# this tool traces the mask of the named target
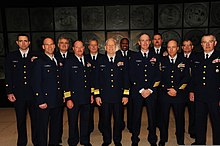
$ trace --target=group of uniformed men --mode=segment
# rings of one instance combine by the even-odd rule
[[[63,117],[64,107],[67,107],[69,131],[68,142],[69,146],[77,146],[78,143],[85,146],[91,146],[90,139],[90,135],[94,128],[94,108],[98,105],[99,115],[99,120],[98,127],[103,137],[103,141],[102,146],[107,146],[114,142],[115,146],[121,146],[122,132],[125,127],[124,116],[124,107],[127,106],[127,128],[132,134],[131,141],[133,146],[137,146],[140,140],[139,136],[141,127],[141,120],[143,107],[147,107],[148,123],[148,140],[151,146],[164,146],[168,139],[168,133],[170,109],[172,107],[174,112],[177,144],[184,145],[185,119],[184,115],[186,105],[189,109],[189,127],[188,131],[191,137],[195,139],[194,145],[206,145],[207,117],[209,113],[210,116],[212,128],[213,145],[220,144],[220,54],[215,48],[217,41],[214,35],[209,34],[205,35],[201,38],[202,52],[194,53],[192,41],[188,40],[183,41],[181,54],[177,40],[172,39],[168,41],[166,48],[162,47],[162,36],[158,33],[153,35],[153,48],[150,47],[151,43],[150,37],[146,32],[140,35],[138,42],[141,49],[137,52],[129,50],[129,41],[126,37],[120,40],[120,50],[117,50],[117,44],[115,39],[111,38],[106,41],[105,50],[106,54],[100,54],[98,50],[98,41],[93,39],[88,42],[89,54],[84,54],[85,48],[83,42],[77,39],[73,44],[73,53],[69,52],[70,40],[65,37],[60,37],[57,45],[59,49],[55,52],[56,45],[53,39],[49,37],[45,38],[42,45],[43,53],[39,54],[33,53],[29,47],[30,43],[28,35],[24,34],[19,34],[16,42],[19,48],[18,50],[8,54],[6,62],[6,86],[7,96],[10,101],[14,103],[17,121],[18,138],[17,143],[18,146],[27,146],[26,114],[28,109],[30,114],[32,134],[32,141],[35,146],[58,146],[62,144],[63,122]],[[160,139],[157,144],[156,126],[160,131]],[[111,127],[111,117],[113,114],[113,127]]]

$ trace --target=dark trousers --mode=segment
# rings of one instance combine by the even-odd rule
[[[132,143],[137,143],[140,141],[139,137],[141,125],[141,120],[143,107],[146,106],[148,118],[148,131],[149,129],[148,139],[149,143],[154,144],[156,144],[157,140],[156,131],[156,106],[155,108],[156,102],[156,94],[152,94],[148,97],[146,98],[144,98],[140,95],[142,94],[132,95],[133,103],[133,111],[132,116],[133,114],[132,127],[132,138],[131,136]]]
[[[49,126],[49,144],[52,145],[57,145],[59,144],[60,128],[61,123],[60,125],[61,119],[60,120],[61,111],[61,107],[52,108],[42,109],[41,110],[38,106],[37,110],[37,114],[38,130],[38,136],[39,146],[47,146],[48,142],[48,124]]]
[[[196,133],[196,144],[203,145],[207,144],[206,143],[206,139],[207,127],[208,114],[210,115],[210,119],[212,127],[213,145],[220,145],[220,136],[219,138],[220,132],[220,107],[218,102],[205,102],[195,101],[196,110],[195,115],[196,129],[195,127]]]
[[[188,132],[189,134],[194,136],[195,134],[195,103],[190,101],[187,101],[186,106],[188,109],[189,121]]]
[[[102,112],[103,124],[103,140],[105,144],[109,145],[111,143],[112,139],[112,134],[111,121],[111,117],[113,114],[113,140],[115,144],[117,143],[121,143],[122,135],[122,124],[121,126],[122,120],[122,107],[123,109],[122,103],[102,103],[101,108]]]
[[[67,107],[68,119],[69,131],[69,135],[68,142],[69,146],[77,146],[80,140],[80,143],[81,145],[85,145],[90,143],[89,123],[90,119],[89,120],[90,108],[90,104],[81,104],[83,105],[74,104],[74,106],[72,109],[68,109]],[[80,132],[78,129],[78,120],[80,124]],[[79,117],[80,119],[77,118]]]
[[[14,104],[16,114],[17,126],[18,138],[17,142],[17,146],[26,146],[27,144],[27,122],[26,124],[27,118],[27,112],[29,112],[31,124],[31,131],[32,143],[35,145],[37,145],[37,136],[36,115],[36,107],[34,101],[35,100],[16,100]]]
[[[168,134],[169,120],[170,110],[172,106],[173,108],[174,116],[175,120],[176,130],[177,143],[180,145],[183,145],[184,143],[184,126],[185,120],[184,116],[185,106],[185,102],[177,102],[161,101],[161,119],[162,121],[160,127],[160,141],[165,142],[169,141],[168,140]],[[164,98],[163,96],[160,98]],[[165,94],[164,96],[166,96]],[[175,98],[174,96],[173,98]]]
[[[132,116],[133,106],[133,102],[132,98],[129,98],[129,101],[126,106],[127,108],[127,127],[130,132],[132,131],[132,121],[133,117]]]
[[[94,128],[94,111],[97,106],[98,110],[99,116],[98,115],[99,119],[98,124],[98,128],[100,131],[101,133],[102,131],[102,122],[101,124],[102,121],[100,107],[98,107],[98,106],[94,101],[94,103],[90,105],[90,118],[89,127],[89,131],[90,133],[93,132]]]
[[[63,121],[65,106],[65,104],[63,104],[61,108],[61,112],[60,117],[61,121],[60,122],[61,126],[60,124],[60,133],[59,131],[60,135],[59,138],[60,136],[59,141],[59,143],[62,143],[63,127]]]

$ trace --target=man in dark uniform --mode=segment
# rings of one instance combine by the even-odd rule
[[[129,78],[131,82],[131,96],[133,105],[133,109],[132,118],[133,118],[132,125],[132,136],[131,138],[132,142],[132,146],[137,146],[139,141],[140,141],[139,137],[141,125],[141,119],[143,107],[146,106],[147,110],[148,120],[148,128],[149,132],[148,136],[148,140],[151,145],[152,146],[156,146],[157,139],[156,132],[156,104],[157,92],[156,88],[157,88],[159,84],[160,78],[159,64],[157,56],[154,52],[149,51],[149,46],[151,42],[150,37],[148,34],[144,33],[145,34],[141,34],[138,42],[140,46],[140,51],[134,54],[131,58],[129,62]]]
[[[190,100],[195,102],[195,135],[196,137],[194,145],[206,145],[207,120],[208,114],[210,115],[210,119],[212,127],[212,139],[213,145],[220,145],[220,137],[219,139],[220,131],[220,58],[220,54],[215,48],[217,43],[216,39],[217,38],[213,35],[208,34],[203,36],[201,40],[201,44],[203,49],[203,52],[197,54],[193,61],[194,64],[192,70],[192,87],[190,95]]]
[[[35,94],[35,98],[37,106],[38,138],[39,146],[47,146],[48,140],[48,125],[50,125],[49,128],[49,146],[58,146],[59,144],[61,120],[60,115],[61,117],[61,109],[63,101],[62,95],[63,95],[61,88],[61,79],[60,64],[61,64],[54,56],[55,45],[53,39],[48,37],[43,40],[43,44],[42,47],[44,51],[44,52],[38,59],[34,60],[34,66],[32,82],[33,89]]]
[[[153,37],[152,44],[153,42],[153,46],[154,47],[150,48],[150,51],[156,52],[154,53],[160,56],[160,57],[163,56],[167,56],[168,55],[167,50],[167,48],[162,46],[163,41],[162,36],[160,33],[155,33]]]
[[[29,38],[29,36],[25,34],[19,34],[17,38],[16,44],[18,45],[19,49],[19,50],[9,53],[6,59],[5,71],[6,77],[6,89],[8,100],[14,103],[15,111],[16,112],[17,126],[18,137],[17,142],[17,146],[26,146],[27,144],[27,122],[26,124],[27,116],[27,110],[29,111],[30,119],[31,120],[32,142],[35,146],[39,143],[37,143],[36,124],[36,108],[34,102],[33,89],[32,91],[31,84],[31,77],[32,73],[33,63],[34,56],[32,52],[29,48],[30,43]]]
[[[95,71],[97,64],[98,60],[104,55],[102,54],[100,54],[99,51],[98,44],[98,40],[94,39],[90,39],[92,40],[89,40],[88,50],[89,48],[89,54],[85,55],[85,57],[87,60],[91,65],[91,88],[92,86],[91,90],[92,94],[94,93],[95,79]],[[97,105],[96,102],[93,102],[93,104],[91,104],[90,111],[90,115],[89,130],[90,134],[94,129],[94,110]],[[102,126],[101,111],[99,107],[98,108],[99,114],[98,129],[99,129],[101,133],[102,131]]]
[[[168,55],[167,50],[167,48],[162,46],[163,42],[163,39],[161,34],[159,33],[155,33],[153,37],[152,44],[153,42],[153,46],[150,49],[150,51],[154,52],[158,57],[160,63],[162,57],[165,56],[167,56]],[[157,95],[156,108],[156,124],[158,125],[155,125],[159,128],[160,127],[161,119],[160,120],[161,114],[160,116],[161,112],[160,107],[159,97],[158,99],[159,94]]]
[[[187,98],[186,107],[188,107],[189,123],[188,129],[188,133],[189,133],[191,138],[195,138],[195,106],[194,102],[190,101],[189,98],[189,86],[187,86],[185,90],[186,90],[186,96]],[[196,54],[197,53],[193,51],[194,46],[193,45],[191,40],[186,39],[186,40],[183,41],[182,46],[182,52],[179,54],[182,56],[186,58],[187,58],[189,66],[190,65],[194,64],[193,63],[193,61],[192,61]],[[192,67],[191,65],[190,68]]]
[[[184,145],[184,132],[185,132],[184,128],[185,122],[184,115],[186,99],[185,94],[186,96],[185,89],[190,79],[189,68],[186,58],[182,56],[177,54],[179,48],[176,40],[169,40],[167,46],[168,56],[162,58],[161,63],[161,73],[162,71],[161,78],[159,96],[159,100],[161,108],[161,118],[160,118],[162,122],[160,124],[160,139],[159,146],[164,146],[166,141],[168,141],[168,130],[169,122],[170,108],[173,107],[174,114],[176,126],[176,133],[177,141],[178,145]]]
[[[70,41],[70,39],[66,37],[62,36],[58,39],[58,50],[55,54],[55,58],[59,61],[58,62],[62,63],[60,65],[60,69],[63,74],[63,70],[65,63],[66,60],[70,55],[71,57],[71,53],[67,50],[69,50],[70,43],[69,45]],[[60,138],[59,142],[60,144],[62,143],[63,127],[63,116],[65,107],[65,103],[63,103],[63,107],[61,109],[61,121],[60,134]],[[63,91],[63,86],[61,90]]]
[[[122,115],[123,105],[126,105],[128,101],[129,90],[128,89],[128,73],[127,69],[126,64],[124,61],[124,59],[119,56],[116,55],[116,40],[112,38],[111,38],[106,41],[106,45],[105,47],[106,51],[106,55],[101,58],[98,62],[98,64],[96,70],[96,82],[94,95],[95,95],[96,102],[100,107],[102,111],[101,111],[103,123],[103,142],[102,146],[106,146],[110,145],[112,141],[112,137],[113,137],[113,139],[115,146],[122,146],[121,142],[122,136]],[[111,119],[111,118],[112,114],[114,119],[113,126],[113,136],[112,136]]]
[[[90,81],[91,69],[91,65],[85,58],[83,53],[85,48],[82,41],[76,40],[73,45],[73,50],[75,54],[67,59],[64,68],[64,95],[67,106],[68,121],[69,129],[69,135],[68,142],[69,146],[77,146],[80,140],[80,144],[86,146],[91,146],[90,142],[89,129],[90,115],[89,117],[90,111],[90,106],[92,102],[93,104],[93,97],[91,93],[91,85]],[[80,121],[80,128],[78,128],[78,121]]]
[[[120,41],[120,49],[115,53],[119,56],[123,58],[125,59],[123,60],[127,63],[125,64],[128,64],[130,57],[131,59],[132,54],[134,54],[134,51],[130,50],[129,49],[129,42],[128,38],[122,38]],[[127,127],[130,132],[131,132],[132,120],[132,102],[131,98],[129,98],[129,102],[128,103],[125,107],[127,107]],[[125,128],[124,113],[124,109],[123,111],[123,116],[122,120],[123,118],[123,124],[122,122],[123,129]]]

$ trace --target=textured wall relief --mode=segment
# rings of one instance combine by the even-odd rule
[[[104,7],[100,6],[101,7],[83,7],[82,10],[82,29],[85,30],[100,30],[104,29]]]
[[[54,15],[55,19],[55,29],[58,30],[77,30],[77,11],[76,7],[61,7],[59,8],[55,8],[54,11],[55,17]]]

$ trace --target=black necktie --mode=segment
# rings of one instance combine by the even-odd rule
[[[22,58],[26,58],[26,56],[24,52]]]
[[[80,61],[83,66],[84,66],[82,58],[80,58]]]
[[[209,58],[209,54],[206,54],[205,59],[208,59]]]
[[[174,64],[174,59],[171,59],[171,63]]]
[[[113,63],[113,57],[110,57],[110,63]]]
[[[95,56],[94,57],[93,55],[92,60],[95,61]]]
[[[147,53],[144,53],[144,58],[147,58]]]
[[[159,54],[159,49],[156,49],[156,54]]]
[[[123,56],[126,57],[126,51],[123,51]]]
[[[188,58],[188,56],[189,55],[185,54],[185,58]]]
[[[63,56],[64,60],[66,57],[64,53]]]
[[[52,62],[56,65],[54,66],[57,66],[56,62],[54,58],[52,58]]]

